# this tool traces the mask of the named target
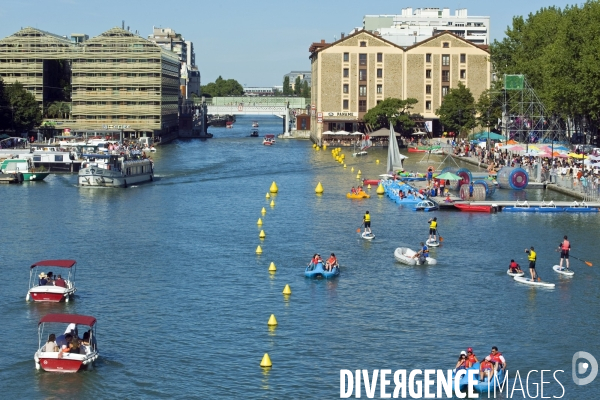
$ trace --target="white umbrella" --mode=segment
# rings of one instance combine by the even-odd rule
[[[363,135],[363,133],[357,131],[351,134],[352,135]]]
[[[335,133],[331,131],[326,131],[321,134],[323,135],[332,135]]]

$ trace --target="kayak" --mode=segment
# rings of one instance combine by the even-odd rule
[[[514,273],[510,272],[510,267],[507,271],[507,274],[514,277],[517,276],[524,276],[524,272],[516,273]]]
[[[542,287],[553,288],[556,286],[554,285],[556,284],[542,281],[532,281],[531,278],[526,278],[523,276],[515,276],[514,279],[515,281],[526,284],[534,286],[538,286]]]
[[[486,205],[475,205],[460,203],[455,203],[454,206],[460,210],[462,211],[471,212],[482,212],[491,213],[491,208],[493,207]]]
[[[573,276],[574,275],[574,271],[567,269],[564,267],[561,268],[559,265],[554,265],[552,269],[558,273],[569,276]]]
[[[438,210],[438,208],[439,208],[437,204],[430,200],[424,200],[417,203],[417,205],[412,209],[415,211],[425,211],[425,212]]]
[[[441,244],[437,241],[429,240],[429,239],[425,242],[427,246],[432,247],[439,247],[440,245]]]
[[[395,250],[394,255],[395,259],[398,261],[408,265],[421,265],[417,258],[412,258],[417,254],[413,250],[404,247],[400,247]],[[437,260],[431,257],[426,257],[426,264],[433,265],[437,264]]]
[[[371,198],[369,197],[371,196],[364,192],[361,192],[357,194],[347,193],[346,197],[352,199],[356,199]]]
[[[361,235],[362,238],[368,240],[372,240],[376,236],[371,232],[372,233],[364,232]]]
[[[305,276],[309,278],[324,278],[326,279],[335,277],[340,274],[339,267],[335,267],[330,271],[325,271],[322,263],[318,262],[316,265],[312,264],[305,268]]]

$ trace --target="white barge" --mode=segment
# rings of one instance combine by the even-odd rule
[[[126,187],[129,185],[153,181],[153,163],[150,159],[142,158],[134,158],[123,155],[109,155],[92,154],[83,156],[88,160],[83,162],[82,166],[78,174],[78,185],[84,187]]]

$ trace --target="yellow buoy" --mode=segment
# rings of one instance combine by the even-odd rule
[[[345,159],[345,155],[343,154],[341,154],[341,158],[344,159]]]
[[[284,288],[282,293],[285,295],[291,295],[292,291],[291,293],[291,289],[289,285],[290,284],[286,284]]]
[[[274,200],[271,200],[270,206],[273,207],[275,206]]]
[[[261,226],[263,223],[262,224],[262,220],[260,217],[257,222],[257,225]]]
[[[377,190],[376,191],[377,194],[381,195],[385,193],[385,191],[382,184],[380,183],[378,186]]]
[[[367,186],[367,189],[371,189],[371,185],[369,183]]]
[[[271,197],[269,193],[266,193],[266,198],[269,199]]]
[[[361,170],[358,170],[358,174],[360,175],[361,174]]]
[[[327,148],[327,147],[325,144],[322,146],[323,150],[326,150]]]
[[[265,230],[261,230],[259,234],[259,238],[264,239],[266,236],[265,232],[263,231]]]
[[[316,146],[316,145],[314,142],[312,146],[314,149]]]
[[[258,245],[256,250],[256,254],[262,254],[262,249],[260,245]]]
[[[346,168],[347,168],[347,165],[344,163],[343,167]]]
[[[356,177],[356,179],[360,179],[360,174],[357,174]]]
[[[271,262],[268,270],[271,272],[272,272],[276,271],[276,267],[274,263],[275,262]]]
[[[376,164],[379,164],[380,162],[380,161],[378,158],[376,161]]]
[[[262,215],[266,214],[266,209],[263,207],[261,211],[261,214],[264,214]]]
[[[270,188],[270,192],[273,193],[278,193],[278,188],[275,182],[276,181],[273,181],[271,186]]]
[[[320,147],[319,149],[318,145],[315,149],[316,151],[320,151]]]
[[[260,364],[261,367],[265,367],[267,368],[272,367],[272,363],[268,354],[269,353],[265,353]]]
[[[351,172],[354,172],[354,168],[352,166],[351,168]]]
[[[268,321],[268,325],[271,326],[276,326],[278,324],[276,319],[274,315],[275,314],[271,314],[271,315]]]
[[[315,193],[320,194],[322,194],[324,190],[322,185],[321,182],[319,182],[315,189]]]

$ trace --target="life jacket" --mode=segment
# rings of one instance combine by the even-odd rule
[[[487,361],[483,361],[480,366],[482,370],[490,369],[491,371],[493,368],[493,366],[491,362]]]
[[[536,253],[532,250],[530,250],[529,253],[528,260],[531,261],[536,261]]]
[[[467,356],[467,360],[469,364],[469,368],[470,367],[476,363],[476,358],[474,354],[472,354]]]
[[[335,257],[330,257],[327,262],[330,264],[328,265],[335,265],[337,261]]]
[[[437,221],[431,221],[430,226],[431,229],[436,229],[437,225]]]
[[[365,222],[370,222],[370,214],[365,214],[364,219]]]
[[[356,189],[352,188],[351,191],[352,194],[356,194]]]
[[[494,353],[496,354],[490,354],[490,361],[494,363],[502,364],[502,361],[500,357],[501,357],[502,353],[498,352]]]
[[[509,266],[509,268],[514,269],[516,269],[520,266],[515,262],[511,262]]]
[[[429,251],[427,246],[423,246],[422,251],[422,256],[424,257],[428,257],[429,255]]]
[[[562,243],[561,248],[562,250],[566,251],[570,249],[570,244],[568,240],[564,240]]]

